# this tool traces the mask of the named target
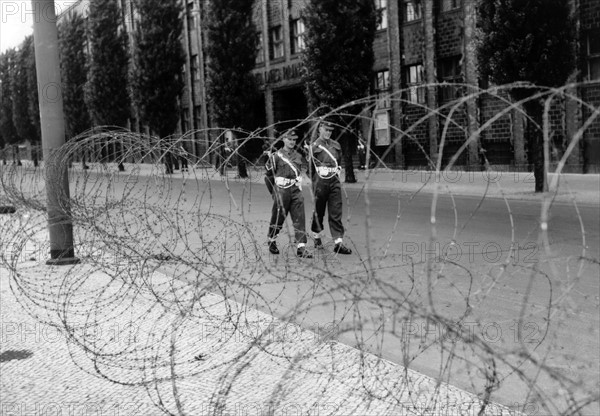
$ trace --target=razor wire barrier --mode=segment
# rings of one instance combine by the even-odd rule
[[[431,174],[412,195],[389,194],[385,202],[396,207],[393,217],[379,218],[376,173],[367,166],[364,185],[357,194],[345,191],[345,223],[355,256],[347,260],[323,252],[312,261],[296,259],[291,224],[280,235],[290,243],[279,256],[269,255],[265,245],[270,203],[262,181],[263,159],[248,159],[250,178],[233,178],[226,166],[239,154],[225,151],[224,128],[188,132],[163,139],[122,129],[95,128],[70,140],[38,167],[0,165],[1,202],[16,206],[17,213],[0,219],[1,266],[10,271],[10,287],[29,314],[67,335],[72,360],[83,370],[119,384],[143,386],[159,411],[179,415],[240,413],[234,406],[248,389],[265,392],[258,404],[247,397],[245,411],[263,410],[275,414],[295,410],[317,414],[489,414],[584,414],[599,408],[598,380],[588,375],[598,369],[598,356],[573,357],[559,335],[572,324],[585,301],[598,307],[598,293],[582,296],[588,278],[600,272],[597,232],[581,219],[579,200],[561,177],[567,159],[600,115],[599,108],[570,93],[576,84],[553,90],[520,83],[482,90],[462,84],[463,96],[434,110],[408,100],[404,92],[389,97],[391,106],[416,105],[424,114],[410,125],[390,125],[392,142],[384,153],[371,152],[372,137],[367,137],[366,154],[384,168],[394,145],[407,140],[420,149]],[[508,100],[511,88],[533,89],[533,99],[546,103],[542,130],[548,171],[551,153],[559,154],[548,192],[541,196],[535,222],[527,224],[517,221],[514,202],[504,196],[505,216],[496,219],[509,231],[501,261],[473,262],[455,254],[464,233],[472,232],[490,190],[486,188],[473,207],[464,213],[443,174],[453,171],[470,143],[478,143],[502,116],[522,111],[522,103]],[[50,170],[69,176],[70,198],[62,198],[72,217],[78,266],[41,267],[47,252],[45,178]],[[556,132],[549,116],[555,100],[573,100],[586,116],[565,149],[553,149],[552,138]],[[433,181],[434,188],[428,205],[429,231],[426,241],[408,241],[404,234],[406,205]],[[580,241],[567,251],[553,235],[552,213],[559,186],[578,222]],[[373,113],[382,103],[377,97],[365,97],[325,114],[373,129]],[[496,97],[504,107],[470,131],[455,118],[468,104],[486,95]],[[438,155],[431,155],[417,134],[433,117],[439,125]],[[282,129],[282,124],[251,132],[235,131],[244,141],[259,140],[268,148],[277,141],[268,132]],[[410,368],[424,360],[436,364],[430,388],[414,389],[424,382]],[[295,123],[309,141],[322,114],[315,113]],[[509,383],[519,394],[511,406],[496,405],[496,396]],[[187,159],[188,172],[165,173],[168,158]],[[451,131],[464,138],[452,156],[442,160]],[[509,293],[512,309],[500,314],[493,310],[495,297]],[[526,254],[536,253],[532,262],[523,261],[522,236],[536,242]],[[598,319],[591,317],[583,326],[598,340]],[[446,250],[407,253],[398,247],[418,248],[444,246]],[[201,154],[194,153],[198,136],[212,138]],[[339,124],[343,134],[358,134],[347,124]],[[482,152],[483,172],[494,171]],[[456,381],[473,396],[452,387]],[[502,187],[501,182],[488,181],[488,187]],[[519,291],[505,288],[518,281]],[[200,390],[203,409],[196,408]],[[386,346],[396,345],[392,358]],[[305,198],[308,213],[313,200]],[[309,397],[300,400],[299,389]]]

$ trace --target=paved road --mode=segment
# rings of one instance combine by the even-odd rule
[[[539,237],[540,204],[536,201],[526,201],[471,197],[440,197],[432,227],[431,194],[409,194],[393,189],[374,189],[366,193],[355,186],[347,188],[346,213],[348,239],[357,254],[349,257],[332,256],[330,248],[309,263],[288,256],[268,257],[264,243],[270,207],[269,197],[262,183],[200,181],[147,177],[143,179],[113,181],[110,188],[72,182],[75,198],[81,197],[81,212],[88,212],[93,204],[105,210],[107,201],[114,205],[97,219],[99,228],[138,238],[145,223],[159,224],[152,230],[163,245],[160,249],[171,254],[192,253],[201,261],[205,252],[221,266],[204,272],[207,276],[221,273],[224,279],[237,275],[226,283],[226,296],[244,301],[247,305],[319,330],[349,345],[358,346],[471,391],[482,392],[486,385],[485,371],[498,374],[502,382],[492,397],[502,403],[544,415],[542,405],[522,378],[534,379],[543,400],[553,399],[562,410],[567,408],[565,392],[547,374],[582,382],[576,393],[599,390],[598,264],[600,242],[597,204],[584,204],[577,207],[562,202],[553,204],[548,228],[549,252]],[[197,267],[186,272],[167,262],[162,268],[177,277],[191,281],[198,279]],[[598,414],[598,401],[585,409],[585,414]],[[132,220],[138,207],[145,207],[138,219]],[[290,234],[284,232],[279,241],[282,246]],[[310,192],[305,188],[306,202],[310,205]],[[541,364],[549,370],[536,374]],[[461,332],[461,341],[449,328]],[[137,207],[132,201],[146,200]],[[125,214],[118,222],[115,213]],[[189,216],[200,211],[204,216]]]
[[[226,183],[169,179],[170,189],[152,179],[130,188],[156,199],[156,205],[175,200],[178,208],[188,212],[199,209],[224,219],[220,224],[204,222],[204,237],[185,235],[185,247],[170,248],[172,253],[193,248],[201,253],[210,239],[213,244],[211,254],[232,260],[229,267],[245,284],[228,286],[227,295],[259,309],[310,327],[335,328],[333,336],[350,345],[359,346],[434,377],[439,377],[468,390],[482,392],[486,385],[485,371],[496,371],[502,383],[492,397],[507,405],[541,406],[523,378],[533,378],[543,401],[552,399],[565,409],[567,400],[553,377],[560,376],[582,381],[581,391],[594,391],[600,385],[598,364],[599,304],[598,265],[580,258],[600,258],[598,207],[588,203],[576,209],[570,203],[554,202],[548,226],[549,247],[545,248],[539,234],[540,202],[503,199],[441,196],[435,214],[435,228],[431,224],[432,195],[376,189],[365,193],[359,189],[347,189],[345,214],[349,241],[357,254],[349,257],[332,256],[330,247],[309,264],[298,262],[291,251],[277,258],[268,256],[264,242],[271,201],[262,184],[233,181]],[[462,331],[465,342],[454,342],[448,327]],[[230,245],[215,253],[214,238]],[[266,260],[263,268],[257,268],[256,256]],[[482,344],[473,347],[470,337],[477,338]],[[122,191],[117,184],[111,191],[118,196]],[[305,199],[310,205],[311,195],[305,187]],[[291,234],[280,235],[280,246]],[[549,370],[537,375],[540,364]],[[165,238],[172,244],[176,237],[171,234]],[[597,410],[597,402],[590,407],[592,414]],[[148,192],[156,186],[161,192]]]
[[[582,205],[577,211],[568,203],[554,203],[549,224],[549,253],[539,238],[540,203],[533,201],[510,201],[509,208],[502,199],[481,199],[473,197],[441,197],[436,214],[435,230],[431,225],[431,195],[421,194],[411,199],[409,194],[378,190],[370,191],[366,199],[358,190],[347,189],[346,218],[352,245],[360,256],[348,258],[335,257],[347,274],[358,273],[358,280],[366,278],[365,263],[376,276],[380,291],[391,290],[415,303],[408,309],[398,305],[384,307],[372,286],[367,299],[375,312],[360,318],[361,330],[340,331],[339,339],[351,345],[362,344],[397,363],[410,363],[411,367],[432,376],[448,373],[440,370],[447,363],[438,343],[425,348],[429,342],[444,340],[445,327],[417,316],[424,310],[450,320],[481,337],[488,347],[505,352],[505,357],[513,366],[520,362],[519,354],[529,354],[558,373],[583,382],[593,392],[599,385],[599,297],[598,264],[579,260],[581,256],[598,259],[600,251],[598,206]],[[307,308],[306,320],[323,324],[345,322],[351,327],[357,328],[356,316],[340,316],[339,310],[356,310],[351,305],[353,300],[329,293],[334,298],[325,305]],[[498,362],[499,371],[505,379],[494,398],[507,405],[532,401],[527,388],[517,375]],[[312,294],[310,284],[291,285],[287,282],[259,292],[265,297],[280,301],[276,313],[284,316],[298,301],[298,293]],[[252,199],[244,199],[242,184],[231,183],[231,193],[237,201],[245,201],[245,217],[251,222],[269,207],[269,199],[261,188],[252,190]],[[480,371],[452,359],[451,383],[481,392],[485,379]],[[548,394],[559,393],[554,382],[538,375],[536,385]],[[468,346],[465,351],[458,349],[452,352],[481,367]],[[228,198],[217,190],[212,193],[214,206],[228,206]],[[536,366],[525,363],[519,369],[532,377]],[[435,244],[429,244],[433,231],[436,236]],[[447,262],[439,258],[447,252]]]

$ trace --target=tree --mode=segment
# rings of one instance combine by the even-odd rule
[[[230,129],[237,128],[244,130],[251,130],[254,126],[255,115],[253,109],[257,100],[258,88],[254,77],[251,72],[254,68],[257,54],[258,38],[258,31],[252,19],[253,0],[211,0],[207,20],[208,87],[207,92],[211,107],[212,118],[219,127]],[[244,161],[246,146],[240,146],[238,150],[238,172],[241,177],[247,177]],[[239,136],[236,140],[244,142],[245,138]]]
[[[88,18],[87,35],[90,48],[88,77],[85,89],[85,99],[94,125],[125,127],[130,114],[130,102],[128,92],[128,69],[127,36],[120,24],[121,16],[117,0],[90,0]],[[121,162],[118,169],[124,170]]]
[[[16,57],[16,50],[10,49],[0,55],[0,145],[3,150],[6,145],[18,143],[19,138],[13,120],[13,106],[11,88],[12,67],[14,66]],[[3,154],[3,163],[6,163],[6,154]]]
[[[86,42],[85,21],[78,13],[71,13],[59,27],[59,44],[63,102],[67,138],[71,138],[91,128],[91,118],[84,97],[84,88],[87,76],[85,49]],[[87,169],[84,149],[82,166]]]
[[[32,114],[29,101],[31,94],[37,94],[37,82],[30,86],[28,78],[30,71],[30,67],[32,60],[31,54],[33,51],[33,36],[31,35],[26,37],[16,54],[11,81],[12,109],[13,122],[20,140],[27,140],[30,145],[35,145],[39,140],[39,134],[33,117],[39,117],[39,110]],[[17,158],[17,165],[22,163]],[[34,91],[29,90],[34,87]]]
[[[140,1],[136,4],[139,15],[139,20],[136,33],[136,49],[133,82],[134,95],[143,122],[148,125],[151,130],[162,138],[170,137],[176,130],[180,115],[179,104],[179,98],[183,88],[182,69],[185,62],[185,55],[182,44],[183,23],[182,18],[183,10],[179,0],[165,0],[160,2]],[[167,174],[173,172],[173,164],[171,153],[167,152],[165,161]]]
[[[528,82],[541,87],[557,87],[565,84],[575,68],[575,47],[576,31],[569,0],[531,0],[527,1],[515,0],[480,0],[478,15],[481,31],[477,51],[480,74],[497,84],[507,84],[520,81]],[[543,110],[543,102],[534,96],[541,91],[535,88],[513,88],[510,94],[518,101],[524,100],[524,109],[534,124],[529,131],[529,143],[532,148],[536,192],[544,192],[547,188],[544,166],[543,140],[541,131]]]
[[[341,2],[336,0],[310,0],[303,14],[306,30],[306,47],[303,57],[305,72],[306,93],[309,104],[312,108],[336,108],[368,95],[372,79],[372,70],[374,62],[373,43],[375,36],[378,14],[373,0],[349,0]],[[341,140],[345,160],[346,182],[355,182],[351,156],[356,152],[357,140],[355,134],[343,134]],[[348,108],[347,113],[358,114],[361,108]],[[342,125],[349,125],[350,120],[340,120]]]

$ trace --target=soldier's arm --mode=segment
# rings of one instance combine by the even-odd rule
[[[275,158],[276,154],[275,152],[267,152],[267,161],[265,164],[265,168],[267,172],[268,175],[270,173],[272,176],[276,167],[276,162]]]
[[[267,170],[267,174],[265,176],[264,181],[268,191],[271,194],[273,194],[274,184],[274,178],[273,174],[269,174]]]

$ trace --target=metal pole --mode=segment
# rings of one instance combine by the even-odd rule
[[[35,56],[41,125],[42,143],[46,176],[46,182],[48,225],[50,245],[50,258],[46,263],[51,265],[74,264],[80,262],[74,255],[73,232],[69,204],[69,186],[66,166],[54,166],[52,162],[58,163],[60,159],[55,154],[65,141],[65,131],[58,48],[58,40],[54,0],[32,0],[34,15],[34,34]]]

